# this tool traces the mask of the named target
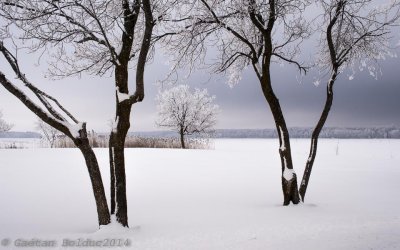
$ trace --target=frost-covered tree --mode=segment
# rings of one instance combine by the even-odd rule
[[[0,132],[5,132],[9,131],[12,127],[12,124],[7,123],[6,121],[2,119],[3,114],[2,113],[0,110]]]
[[[291,0],[282,1],[278,0],[265,1],[261,0],[238,0],[224,1],[204,0],[180,1],[179,8],[186,11],[180,11],[171,23],[173,32],[169,32],[166,36],[162,38],[166,45],[175,56],[175,66],[192,67],[204,61],[206,49],[212,47],[218,51],[218,57],[213,64],[215,72],[228,74],[229,82],[232,86],[240,80],[242,72],[249,65],[256,75],[261,88],[260,89],[270,107],[279,137],[279,153],[281,160],[282,175],[281,175],[284,198],[284,205],[300,203],[300,198],[298,192],[297,177],[294,171],[288,130],[279,100],[274,91],[271,78],[271,64],[275,62],[290,63],[303,72],[308,69],[295,59],[299,51],[299,45],[309,34],[306,23],[301,16],[309,1]]]
[[[202,90],[198,89],[191,91],[188,85],[178,85],[163,91],[158,94],[157,99],[158,116],[157,125],[161,127],[165,127],[173,130],[179,133],[182,148],[186,148],[185,143],[184,136],[196,134],[209,134],[213,132],[213,128],[216,123],[216,117],[219,111],[219,106],[213,103],[215,96],[209,96],[207,89]]]
[[[59,135],[60,136],[61,135],[60,131],[46,123],[43,120],[39,119],[38,120],[36,123],[36,128],[40,133],[41,134],[43,139],[47,142],[50,147],[53,148],[55,147],[55,143]]]
[[[99,225],[106,225],[110,223],[110,216],[100,171],[97,159],[91,147],[87,136],[86,123],[78,121],[58,100],[36,87],[33,83],[29,81],[25,74],[21,70],[16,56],[9,51],[0,39],[0,52],[4,57],[6,62],[11,67],[19,81],[21,81],[28,90],[31,93],[38,99],[35,101],[28,97],[22,89],[8,79],[2,71],[0,71],[0,84],[9,92],[22,102],[23,105],[25,106],[46,123],[69,137],[81,152],[85,160],[91,182],[97,209],[98,219]],[[1,65],[6,65],[2,63]]]
[[[35,51],[47,50],[53,59],[50,64],[49,72],[52,77],[63,77],[85,73],[94,74],[102,76],[109,73],[114,75],[114,79],[116,102],[116,113],[109,143],[110,148],[111,196],[111,213],[116,215],[117,221],[124,226],[128,227],[124,147],[126,136],[130,127],[130,116],[133,104],[143,101],[144,95],[144,72],[152,42],[153,27],[165,14],[168,9],[168,0],[122,0],[118,1],[110,0],[86,0],[82,1],[70,0],[59,1],[47,0],[19,0],[17,1],[0,1],[0,15],[10,21],[10,25],[19,29],[16,35],[24,41],[28,41],[32,44],[30,48]],[[129,66],[136,68],[134,83],[136,87],[134,94],[129,94],[128,70]]]
[[[241,78],[242,71],[249,66],[255,74],[261,87],[260,89],[268,104],[274,120],[279,139],[279,153],[281,160],[281,175],[284,205],[300,203],[300,198],[297,177],[293,167],[289,133],[279,99],[274,90],[271,78],[272,74],[271,65],[276,62],[294,65],[302,73],[306,73],[309,68],[297,59],[300,52],[300,46],[303,40],[310,37],[309,23],[305,17],[304,12],[313,1],[285,0],[237,0],[225,1],[203,0],[185,0],[180,2],[179,8],[183,9],[171,21],[171,31],[161,38],[175,57],[174,68],[187,67],[191,70],[201,63],[205,62],[207,50],[211,47],[217,51],[218,57],[212,61],[211,65],[216,73],[223,73],[227,75],[229,84],[236,84]],[[334,31],[334,36],[327,36],[329,46],[324,46],[327,55],[325,63],[333,73],[328,85],[328,97],[323,114],[313,134],[310,156],[301,186],[304,193],[316,152],[316,145],[320,130],[324,124],[331,105],[332,98],[332,85],[341,69],[349,68],[362,58],[370,59],[382,54],[382,48],[387,48],[386,44],[389,32],[387,28],[397,20],[397,8],[391,11],[390,7],[396,7],[398,1],[384,1],[393,3],[385,7],[380,7],[383,1],[363,0],[335,0],[331,1],[318,1],[323,7],[324,23],[318,23],[318,28],[327,27],[327,35]],[[341,18],[343,22],[336,22]]]
[[[350,80],[354,77],[356,70],[368,70],[371,76],[377,77],[380,69],[378,62],[386,57],[390,57],[394,56],[390,43],[391,33],[391,29],[396,26],[400,16],[399,1],[351,0],[318,0],[323,10],[322,21],[319,21],[318,26],[322,34],[320,42],[321,51],[319,61],[319,65],[324,74],[330,76],[327,82],[326,102],[323,111],[317,124],[312,134],[311,145],[309,154],[299,192],[303,201],[304,200],[312,169],[317,152],[318,140],[319,135],[327,119],[333,102],[333,87],[339,76],[343,71],[347,70],[352,72]]]

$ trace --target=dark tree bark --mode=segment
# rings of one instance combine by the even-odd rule
[[[118,103],[117,114],[118,119],[117,128],[112,132],[112,136],[110,136],[111,155],[112,157],[110,160],[111,182],[111,198],[115,200],[110,203],[115,205],[111,208],[112,214],[115,214],[118,222],[123,226],[128,227],[127,203],[126,192],[125,158],[124,155],[124,147],[126,136],[130,126],[130,121],[129,123],[131,104],[123,105],[123,103]]]
[[[91,182],[96,204],[98,216],[99,225],[106,225],[110,223],[110,214],[107,203],[103,184],[101,174],[99,167],[98,162],[93,150],[89,144],[89,141],[87,137],[87,132],[85,127],[81,132],[81,138],[74,140],[75,145],[79,148],[83,155],[85,159]]]
[[[183,149],[187,148],[185,147],[184,134],[184,130],[182,127],[180,130],[180,136],[181,148]]]
[[[115,186],[115,175],[114,156],[114,150],[112,141],[113,141],[114,134],[115,133],[111,132],[109,142],[109,153],[110,173],[110,199],[110,210],[111,214],[115,214],[115,191],[116,193]]]
[[[282,175],[282,188],[284,199],[283,205],[289,205],[291,201],[294,204],[298,204],[300,201],[298,190],[297,180],[297,176],[294,172],[291,154],[290,140],[288,131],[287,127],[279,101],[274,92],[271,86],[269,67],[266,66],[264,71],[263,80],[261,84],[262,90],[272,112],[276,127],[278,133],[280,146],[279,151],[281,161]]]

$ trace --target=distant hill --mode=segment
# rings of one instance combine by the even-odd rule
[[[0,132],[0,138],[41,138],[41,135],[39,133],[33,132]]]

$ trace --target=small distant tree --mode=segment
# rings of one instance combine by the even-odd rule
[[[61,134],[57,129],[51,126],[44,122],[40,119],[37,120],[36,126],[37,130],[41,133],[43,139],[49,144],[51,148],[54,148],[57,139]]]
[[[161,127],[166,127],[178,132],[180,135],[181,144],[182,148],[186,148],[184,137],[185,135],[202,134],[209,134],[213,132],[213,128],[216,123],[216,117],[219,111],[219,106],[213,103],[215,96],[209,96],[207,89],[202,90],[196,89],[193,93],[190,89],[188,85],[178,85],[162,92],[157,96],[158,110],[158,116],[157,125]]]
[[[9,131],[12,127],[13,125],[8,123],[2,119],[3,114],[2,113],[0,110],[0,132],[5,132]]]

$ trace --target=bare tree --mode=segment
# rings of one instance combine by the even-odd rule
[[[93,191],[96,203],[99,225],[106,225],[110,223],[110,215],[105,194],[97,159],[90,145],[87,137],[86,124],[78,121],[71,113],[58,102],[58,100],[39,89],[31,83],[21,71],[17,59],[4,45],[0,40],[0,51],[13,70],[17,77],[35,96],[39,100],[39,104],[30,99],[24,92],[14,84],[0,71],[0,84],[9,92],[17,98],[29,109],[47,124],[58,130],[70,138],[79,149],[84,157],[91,181]]]
[[[202,90],[196,89],[193,93],[190,89],[188,85],[178,85],[161,92],[157,95],[158,111],[158,116],[157,125],[161,127],[166,127],[178,132],[179,134],[182,148],[186,148],[185,143],[184,136],[196,134],[205,134],[207,135],[213,132],[213,128],[216,123],[216,116],[218,112],[218,106],[212,103],[216,96],[209,96],[207,89]]]
[[[6,132],[10,130],[13,126],[13,125],[8,123],[2,119],[3,114],[2,113],[0,110],[0,132]]]
[[[170,21],[175,28],[173,32],[166,33],[162,38],[166,45],[176,56],[175,67],[188,65],[193,68],[199,61],[203,63],[208,46],[215,48],[220,52],[217,62],[210,66],[218,73],[227,73],[231,84],[236,84],[240,79],[241,73],[249,64],[256,75],[261,86],[261,90],[271,110],[279,137],[279,152],[281,160],[282,174],[282,186],[284,197],[284,206],[292,202],[296,204],[300,202],[297,183],[297,177],[293,169],[290,143],[288,130],[281,106],[272,86],[270,65],[276,61],[292,64],[302,72],[306,72],[307,68],[295,59],[299,51],[299,45],[309,34],[306,21],[302,18],[302,14],[309,1],[291,0],[287,1],[273,0],[269,1],[253,0],[212,1],[208,0],[197,0],[195,1],[182,1],[180,8],[184,10]]]
[[[379,68],[378,60],[389,56],[393,56],[390,45],[390,39],[391,27],[395,26],[400,17],[399,1],[393,1],[385,3],[369,0],[338,0],[330,1],[320,0],[319,2],[323,9],[322,24],[317,26],[325,30],[320,42],[321,52],[321,57],[319,61],[319,65],[324,73],[330,75],[327,85],[326,100],[325,105],[318,122],[312,134],[311,145],[309,154],[299,192],[303,201],[304,200],[312,169],[317,152],[318,140],[319,135],[327,119],[333,102],[333,87],[340,74],[344,71],[350,69],[354,74],[357,68],[366,68],[372,76],[377,77]]]
[[[36,125],[37,130],[41,133],[43,138],[48,144],[51,148],[54,148],[55,147],[55,143],[59,135],[61,135],[61,133],[55,128],[51,126],[44,122],[40,119],[37,120]]]
[[[0,15],[9,20],[22,31],[22,40],[34,41],[33,50],[49,49],[53,46],[57,48],[55,52],[51,50],[54,59],[50,66],[50,74],[54,77],[62,77],[87,73],[101,75],[113,72],[116,95],[116,112],[113,129],[110,136],[109,146],[111,181],[111,214],[116,214],[117,221],[124,226],[128,226],[124,148],[124,144],[130,125],[130,115],[133,104],[143,101],[144,95],[144,72],[152,42],[152,32],[157,20],[162,19],[169,6],[162,0],[123,0],[119,1],[107,0],[87,0],[83,1],[67,0],[63,1],[43,0],[37,1],[22,0],[18,1],[2,1]],[[128,92],[128,67],[133,63],[136,68],[136,90],[132,95]]]

